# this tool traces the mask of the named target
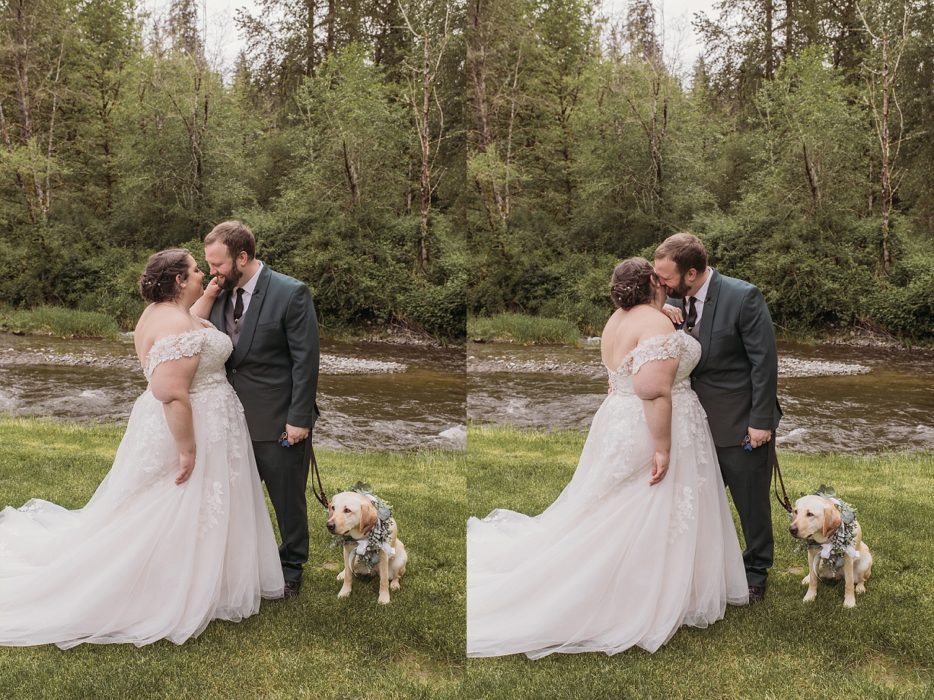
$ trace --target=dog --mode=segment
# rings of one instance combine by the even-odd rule
[[[391,516],[391,507],[368,491],[354,490],[341,492],[335,495],[329,504],[327,528],[331,534],[344,538],[343,553],[344,567],[337,577],[343,584],[338,594],[338,598],[345,598],[351,595],[353,575],[372,575],[375,565],[379,575],[379,587],[378,604],[390,603],[390,590],[395,591],[400,589],[400,580],[406,571],[407,555],[405,547],[398,537],[398,530],[395,520]]]
[[[855,519],[853,510],[849,506],[833,496],[818,492],[818,494],[804,496],[795,501],[790,528],[791,535],[799,539],[808,541],[808,573],[801,582],[809,587],[802,601],[810,602],[816,599],[818,578],[833,580],[843,577],[845,583],[844,608],[856,607],[855,593],[865,593],[865,581],[870,577],[873,558],[867,545],[862,539],[861,527]]]

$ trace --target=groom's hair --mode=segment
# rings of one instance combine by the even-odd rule
[[[696,236],[690,233],[682,232],[673,235],[664,240],[656,249],[654,256],[656,260],[667,258],[672,260],[676,265],[680,274],[684,274],[693,267],[700,274],[706,269],[708,260],[706,250],[702,241]]]
[[[206,246],[218,241],[225,245],[234,260],[241,251],[247,253],[249,261],[255,257],[255,238],[249,227],[237,220],[228,220],[217,225],[205,236],[204,245]]]

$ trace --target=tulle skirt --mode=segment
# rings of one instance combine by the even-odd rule
[[[133,643],[141,646],[164,638],[179,644],[200,633],[214,619],[238,621],[259,611],[261,598],[282,597],[283,579],[276,543],[260,485],[242,407],[227,381],[219,381],[191,395],[197,450],[194,472],[185,484],[175,485],[179,459],[160,404],[148,390],[137,400],[111,470],[85,507],[72,511],[36,498],[18,509],[8,507],[0,513],[0,645],[31,645],[53,643],[65,648],[82,643]]]
[[[743,561],[705,415],[694,393],[688,389],[673,393],[672,444],[669,472],[660,484],[649,486],[653,446],[640,399],[631,394],[615,393],[607,398],[595,416],[573,478],[554,503],[536,517],[498,509],[482,520],[473,518],[468,522],[467,656],[478,657],[523,653],[534,659],[555,652],[603,652],[611,654],[636,646],[653,652],[670,639],[682,624],[703,627],[723,618],[727,604],[745,605],[748,595]]]

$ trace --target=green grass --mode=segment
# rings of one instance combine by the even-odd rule
[[[834,486],[843,498],[857,507],[866,542],[874,553],[873,575],[854,610],[844,610],[842,585],[820,587],[815,603],[802,603],[806,557],[787,533],[788,517],[772,498],[776,553],[765,603],[749,608],[728,608],[725,619],[706,629],[682,628],[668,644],[652,655],[638,648],[610,657],[602,654],[554,655],[533,662],[522,656],[468,660],[464,697],[475,698],[838,698],[931,698],[934,657],[934,455],[891,454],[875,456],[809,455],[782,453],[782,471],[792,499],[825,483]],[[468,504],[471,514],[481,516],[498,506],[535,514],[550,504],[571,477],[585,436],[577,432],[548,433],[516,429],[472,426],[469,432]]]
[[[545,318],[513,313],[506,313],[491,317],[469,317],[467,324],[467,339],[479,342],[511,342],[523,344],[576,344],[581,337],[578,328],[572,323],[563,319]]]
[[[63,652],[56,647],[0,648],[0,697],[7,698],[345,698],[433,698],[454,696],[462,683],[464,664],[464,586],[465,456],[461,453],[426,451],[415,453],[354,453],[317,449],[324,484],[330,495],[363,479],[392,504],[410,557],[405,579],[389,606],[377,606],[377,580],[357,580],[350,599],[337,600],[340,554],[325,530],[325,512],[308,494],[312,549],[300,597],[291,601],[265,601],[259,614],[238,624],[213,622],[201,636],[179,647],[165,641],[139,649],[130,645],[85,645]],[[0,418],[0,504],[22,505],[29,497],[41,497],[74,509],[83,505],[109,469],[123,426],[84,427],[45,420]]]
[[[66,338],[115,338],[119,332],[118,324],[114,319],[101,313],[81,311],[59,307],[41,306],[31,309],[18,309],[0,308],[0,331],[23,334],[33,334],[50,335]]]

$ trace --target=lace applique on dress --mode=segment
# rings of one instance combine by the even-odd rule
[[[203,505],[203,509],[199,515],[199,531],[198,535],[199,539],[203,539],[209,530],[217,526],[219,522],[219,517],[223,512],[223,500],[224,490],[222,484],[218,481],[214,481],[210,489],[210,493],[206,495]]]
[[[623,366],[631,375],[635,375],[644,364],[650,361],[681,358],[681,343],[677,332],[665,335],[653,336],[642,341],[633,349]]]
[[[202,328],[160,338],[152,346],[148,355],[146,368],[144,372],[146,378],[150,379],[155,368],[160,364],[167,361],[180,359],[184,357],[191,357],[200,353],[203,347],[205,335]]]
[[[690,486],[682,485],[678,487],[677,494],[674,506],[674,514],[670,526],[668,539],[669,543],[673,543],[679,536],[689,531],[690,525],[695,519],[694,494]]]

